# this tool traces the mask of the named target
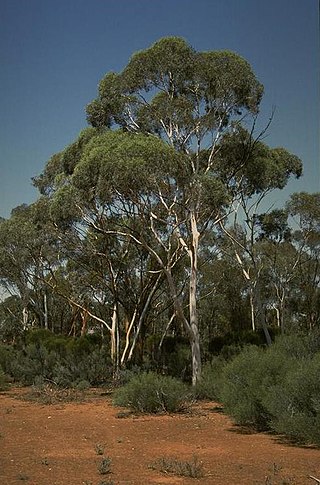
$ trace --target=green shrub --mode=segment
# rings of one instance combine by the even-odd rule
[[[167,412],[175,412],[183,410],[190,399],[190,393],[188,388],[184,383],[173,377],[159,375],[150,371],[134,377],[125,385],[117,390],[114,397],[114,405],[128,407],[135,411],[152,413]]]
[[[3,370],[5,374],[9,375],[13,377],[12,370],[13,363],[18,360],[17,357],[18,352],[16,351],[12,345],[2,344],[0,344],[0,365]]]
[[[32,329],[25,332],[25,339],[26,345],[31,344],[39,344],[44,342],[50,339],[55,338],[55,335],[50,331],[46,329],[42,328],[35,328],[37,329]]]
[[[41,332],[38,330],[30,332],[26,340],[30,343],[17,347],[10,345],[0,345],[0,364],[6,374],[16,381],[26,385],[32,385],[37,378],[48,379],[54,382],[61,387],[71,387],[81,381],[86,381],[93,385],[100,385],[110,380],[112,376],[112,366],[110,358],[108,346],[94,347],[94,339],[85,340],[83,337],[79,345],[74,345],[73,349],[69,348],[70,338],[59,336],[55,336],[47,331]],[[84,352],[84,347],[88,352]]]
[[[263,429],[266,424],[266,418],[265,413],[261,405],[260,393],[261,375],[261,367],[262,351],[256,347],[248,347],[231,361],[225,368],[223,372],[223,383],[220,395],[226,412],[232,416],[238,424],[252,426]]]
[[[195,395],[197,399],[219,400],[222,384],[222,374],[223,370],[227,363],[224,359],[218,357],[214,357],[210,363],[208,363],[203,366],[201,379],[196,385],[193,390]]]
[[[320,351],[320,334],[317,330],[307,335],[303,334],[283,335],[278,337],[273,347],[283,354],[287,355],[289,359],[297,359],[299,360],[312,358],[316,353]]]
[[[73,385],[74,388],[80,391],[84,391],[89,389],[90,387],[90,382],[86,380],[81,380],[74,382]]]
[[[22,350],[16,352],[15,358],[11,363],[11,374],[15,380],[20,382],[25,385],[31,385],[37,376],[45,378],[51,378],[53,369],[56,361],[58,357],[53,353],[48,351],[43,344],[35,344],[33,343],[28,345]]]
[[[67,352],[68,345],[70,341],[70,337],[58,336],[53,335],[43,341],[43,345],[45,346],[47,350],[52,351],[59,355],[59,356],[64,357],[66,356]]]
[[[1,366],[0,367],[0,391],[3,391],[7,389],[8,387],[5,374]]]
[[[257,429],[270,429],[287,436],[299,442],[320,445],[320,352],[318,351],[319,341],[311,336],[298,335],[293,336],[283,336],[277,339],[276,343],[268,349],[253,347],[246,348],[222,369],[222,383],[219,393],[222,402],[227,413],[231,415],[238,424],[252,426]]]
[[[287,372],[282,381],[270,388],[268,393],[264,398],[264,405],[271,416],[270,424],[272,429],[277,432],[285,435],[297,441],[305,443],[320,445],[320,352],[311,360],[296,361]]]
[[[269,428],[269,423],[271,418],[270,413],[266,407],[264,401],[271,387],[281,382],[291,364],[287,356],[280,351],[275,347],[265,349],[251,346],[246,348],[228,364],[224,368],[222,377],[223,381],[221,388],[220,396],[226,411],[235,419],[238,424],[250,426],[261,430]]]
[[[182,337],[176,337],[168,336],[164,338],[161,348],[158,352],[156,369],[160,372],[163,372],[168,375],[187,381],[191,380],[192,371],[191,368],[191,353],[189,341]]]

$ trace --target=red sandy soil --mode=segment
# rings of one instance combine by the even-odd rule
[[[24,484],[29,485],[101,485],[105,482],[117,485],[177,484],[221,485],[226,484],[249,485],[253,484],[266,485],[311,485],[317,483],[310,476],[320,477],[320,449],[292,446],[274,435],[258,433],[249,433],[238,427],[212,402],[196,405],[187,414],[163,415],[159,416],[143,415],[138,416],[123,412],[112,405],[110,396],[103,396],[100,391],[91,391],[84,402],[58,403],[49,405],[23,400],[22,396],[26,391],[11,390],[0,394],[0,485]],[[149,466],[161,457],[177,458],[184,461],[191,460],[194,455],[203,463],[204,477],[199,479],[188,478],[161,472]],[[104,448],[104,456],[111,458],[111,474],[100,475],[98,468],[103,456],[97,455],[97,444]]]

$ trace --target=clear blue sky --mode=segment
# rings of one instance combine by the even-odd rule
[[[172,35],[184,37],[196,50],[213,50],[228,49],[236,52],[246,58],[265,87],[265,94],[261,112],[261,124],[270,115],[272,107],[276,106],[275,117],[266,142],[272,146],[283,146],[300,157],[304,163],[304,177],[298,182],[291,183],[283,195],[274,194],[275,200],[282,200],[292,191],[320,191],[319,115],[319,0],[0,0],[0,52],[1,58],[0,81],[0,112],[1,120],[0,143],[0,216],[8,217],[12,208],[23,203],[31,203],[39,196],[31,184],[31,177],[39,174],[52,154],[61,150],[75,139],[82,128],[86,126],[85,107],[96,95],[98,82],[107,71],[121,71],[133,52],[146,48],[161,37]]]

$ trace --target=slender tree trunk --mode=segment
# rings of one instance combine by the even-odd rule
[[[44,317],[45,329],[48,329],[48,305],[47,298],[47,294],[45,291],[44,296]]]
[[[135,347],[144,321],[148,310],[155,292],[157,290],[159,283],[161,279],[161,274],[159,274],[151,289],[145,302],[141,313],[135,333],[129,354],[128,358],[129,362],[132,358]],[[124,358],[125,353],[124,351],[123,358]],[[122,360],[121,363],[123,363]]]
[[[197,227],[195,213],[192,211],[191,216],[192,246],[189,252],[190,260],[190,274],[189,297],[189,304],[190,324],[191,330],[190,334],[192,357],[192,384],[195,385],[201,379],[201,358],[200,341],[198,323],[198,318],[196,294],[197,290],[197,273],[199,234]]]
[[[28,311],[26,307],[24,307],[22,311],[23,330],[26,330],[28,326]]]
[[[201,361],[200,342],[198,329],[197,324],[197,320],[193,320],[192,325],[186,318],[182,307],[181,302],[177,294],[176,288],[174,283],[170,269],[166,269],[165,272],[168,282],[171,296],[173,300],[176,314],[182,323],[187,333],[189,340],[191,349],[192,361],[192,384],[194,385],[200,380],[201,372]],[[195,307],[193,301],[193,306],[192,310],[194,313]]]
[[[81,317],[82,321],[81,332],[80,331],[80,336],[85,336],[87,332],[87,328],[89,316],[87,311],[84,310],[80,312]]]
[[[118,304],[114,303],[111,322],[112,322],[111,327],[110,335],[111,343],[111,358],[114,368],[114,374],[118,373],[117,372],[117,363],[116,365],[117,359],[117,340],[116,336],[117,326],[117,305]]]
[[[256,329],[255,315],[254,300],[254,296],[252,288],[250,291],[250,304],[251,322],[252,330],[255,331]]]
[[[280,329],[281,328],[281,324],[280,313],[279,309],[275,304],[274,309],[276,312],[277,325]]]
[[[264,312],[262,311],[262,307],[259,288],[255,287],[256,299],[256,311],[257,317],[262,328],[264,333],[267,345],[270,346],[272,345],[272,341],[268,328],[266,324]]]
[[[160,342],[158,346],[158,350],[160,351],[164,340],[171,324],[175,316],[175,313],[173,313],[170,318],[166,326],[165,330],[162,335]]]
[[[136,320],[137,310],[137,308],[135,308],[134,312],[129,325],[128,325],[126,333],[126,342],[125,347],[122,354],[120,362],[122,367],[126,359],[126,355],[130,344],[130,337],[133,326]],[[131,347],[132,352],[133,352],[133,348]],[[130,360],[130,355],[129,358],[128,360]]]

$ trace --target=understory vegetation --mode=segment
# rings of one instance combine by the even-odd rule
[[[67,392],[66,398],[70,400],[79,397],[78,391],[83,391],[92,386],[112,386],[113,402],[115,406],[125,407],[134,412],[143,413],[166,413],[185,412],[197,400],[209,399],[221,403],[225,412],[232,417],[237,424],[259,431],[272,431],[296,442],[320,446],[320,333],[277,336],[272,346],[246,344],[246,345],[225,345],[218,355],[212,355],[203,366],[202,378],[195,387],[190,386],[191,374],[183,381],[179,375],[182,358],[177,360],[177,367],[170,367],[171,375],[158,365],[133,366],[114,375],[108,347],[97,336],[88,336],[77,339],[55,336],[45,330],[27,332],[23,340],[15,345],[0,345],[0,389],[5,390],[9,384],[33,386],[35,396],[41,396],[43,403],[49,404],[63,398],[61,392]],[[184,356],[187,366],[188,355]]]

